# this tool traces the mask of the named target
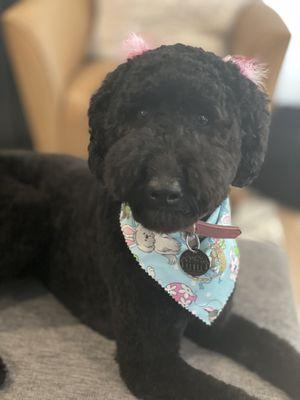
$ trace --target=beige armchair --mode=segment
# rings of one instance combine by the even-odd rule
[[[7,46],[11,59],[24,109],[26,114],[35,148],[40,151],[67,153],[86,157],[88,138],[87,113],[88,102],[91,94],[101,82],[108,71],[114,67],[115,62],[111,60],[88,60],[86,56],[89,35],[92,24],[92,0],[22,0],[4,13],[2,19]],[[228,44],[231,53],[258,57],[269,65],[270,71],[267,86],[272,95],[280,67],[289,41],[289,32],[277,14],[261,2],[256,2],[244,7],[237,17],[233,25]]]

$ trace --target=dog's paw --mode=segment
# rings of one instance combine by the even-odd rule
[[[139,370],[131,371],[129,375],[128,370],[123,372],[122,376],[129,388],[136,397],[141,400],[197,400],[201,399],[210,400],[259,400],[255,397],[250,395],[238,388],[223,382],[198,370],[197,371],[183,361],[170,363],[163,368],[152,369],[145,371]]]
[[[187,392],[182,395],[182,393],[176,394],[172,393],[168,394],[169,393],[164,393],[146,394],[138,396],[138,400],[183,400],[181,399],[190,400],[198,399],[213,400],[260,400],[256,397],[254,397],[241,390],[237,390],[231,391],[230,395],[222,393],[210,393],[209,395],[203,387],[203,391],[197,393]]]
[[[4,384],[7,373],[7,369],[4,363],[0,357],[0,390],[3,385]]]

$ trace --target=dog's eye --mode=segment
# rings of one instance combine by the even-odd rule
[[[200,126],[204,126],[208,125],[209,121],[207,116],[202,114],[200,115],[198,115],[197,120]]]
[[[147,117],[148,115],[148,111],[146,110],[139,110],[137,114],[140,119],[143,119]]]

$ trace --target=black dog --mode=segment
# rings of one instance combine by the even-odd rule
[[[117,340],[117,357],[122,377],[132,392],[140,399],[183,400],[228,400],[255,399],[242,391],[191,367],[179,355],[181,335],[186,334],[202,345],[228,355],[287,392],[294,399],[299,399],[299,383],[300,357],[288,344],[241,318],[224,312],[212,328],[208,328],[177,304],[152,280],[136,264],[122,237],[119,224],[120,202],[128,202],[136,219],[147,228],[160,232],[179,231],[211,213],[228,195],[230,185],[243,186],[249,184],[258,174],[266,152],[269,120],[267,96],[252,82],[243,76],[235,65],[203,50],[178,44],[173,46],[163,46],[127,61],[110,74],[91,100],[89,115],[91,139],[89,150],[89,166],[94,175],[90,174],[84,161],[70,157],[42,155],[31,153],[5,153],[0,157],[1,179],[0,214],[0,279],[32,273],[40,277],[65,305],[84,322],[103,334]],[[5,370],[3,366],[0,380],[4,380]]]

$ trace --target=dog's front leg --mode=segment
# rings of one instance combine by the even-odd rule
[[[186,336],[202,346],[224,354],[244,365],[270,382],[275,386],[284,391],[294,400],[299,400],[300,396],[300,354],[288,343],[266,329],[259,327],[252,322],[238,315],[232,314],[223,322],[221,319],[216,321],[212,327],[204,327],[201,336],[199,333],[200,323],[195,319],[191,321],[186,331]]]
[[[180,341],[190,315],[169,297],[161,288],[140,270],[128,277],[124,276],[116,281],[110,291],[113,315],[113,328],[117,343],[117,356],[121,374],[128,387],[139,399],[184,400],[247,400],[255,399],[242,391],[193,368],[180,358],[179,353]]]
[[[6,367],[1,358],[0,359],[0,389],[1,389],[3,384],[4,384],[7,373],[7,371]]]

